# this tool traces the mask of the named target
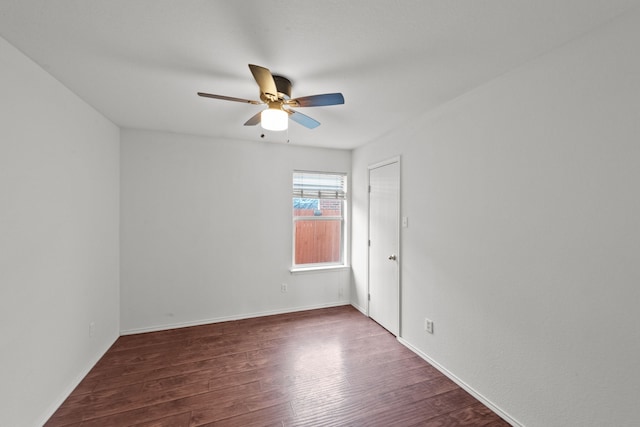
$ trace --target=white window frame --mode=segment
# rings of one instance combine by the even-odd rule
[[[348,177],[347,173],[340,172],[294,170],[292,177],[296,174],[337,175],[342,176],[344,181],[343,194],[337,195],[333,197],[325,193],[325,196],[311,197],[315,194],[305,192],[296,194],[295,189],[291,199],[299,198],[339,200],[342,204],[341,208],[342,216],[297,216],[293,215],[293,205],[291,209],[292,217],[292,250],[291,273],[299,272],[323,270],[331,270],[348,268],[347,262],[348,232],[347,226],[348,206],[347,181]],[[341,220],[340,260],[336,262],[312,263],[296,264],[296,223],[303,220],[306,221],[316,221]]]

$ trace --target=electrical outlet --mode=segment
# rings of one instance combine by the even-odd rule
[[[434,333],[434,325],[433,321],[427,318],[425,318],[424,323],[424,330],[429,333],[432,334]]]
[[[90,322],[89,327],[89,336],[92,337],[94,336],[95,332],[95,324],[94,322]]]
[[[282,283],[281,286],[281,291],[282,293],[286,293],[287,291],[287,285],[286,283]]]

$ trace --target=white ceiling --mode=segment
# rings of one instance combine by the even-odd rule
[[[198,91],[258,100],[259,90],[246,64],[258,64],[293,80],[293,97],[332,92],[343,92],[345,105],[299,109],[323,124],[312,131],[292,122],[287,133],[265,132],[267,141],[348,149],[362,145],[421,116],[428,111],[600,25],[639,4],[636,0],[243,0],[0,0],[0,35],[119,126],[237,139],[260,140],[261,127],[244,127],[243,122],[264,107],[198,97]]]

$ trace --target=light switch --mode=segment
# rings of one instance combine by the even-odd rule
[[[402,218],[402,227],[404,228],[408,228],[408,217],[404,216]]]

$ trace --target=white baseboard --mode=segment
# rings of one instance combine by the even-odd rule
[[[351,303],[352,306],[363,314],[363,315],[368,317],[367,311],[366,308],[360,306],[353,303]]]
[[[193,326],[197,326],[216,323],[274,315],[290,313],[309,310],[350,305],[350,303],[345,301],[340,301],[332,303],[284,309],[272,310],[254,313],[250,313],[212,318],[186,322],[166,324],[149,327],[124,330],[119,331],[121,336],[142,333],[159,331]]]
[[[104,355],[117,339],[117,336],[113,341],[95,355],[95,356],[80,372],[67,386],[40,417],[38,425],[44,425],[70,395],[91,370]]]
[[[451,372],[437,362],[402,338],[398,337],[398,341],[430,364],[478,400],[511,425],[515,427],[524,427],[524,426],[488,399],[467,384]]]

